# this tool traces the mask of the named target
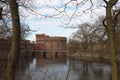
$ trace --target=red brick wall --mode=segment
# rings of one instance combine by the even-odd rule
[[[36,44],[40,44],[44,45],[45,49],[48,50],[66,50],[66,44],[67,38],[65,37],[51,37],[47,35],[43,34],[36,34]]]
[[[66,55],[66,53],[61,51],[65,51],[67,46],[67,38],[65,37],[61,37],[55,36],[57,37],[51,37],[47,35],[43,34],[36,34],[36,45],[42,45],[44,51],[45,49],[46,53],[46,57],[55,57],[55,53],[57,52],[57,56],[60,57],[65,57]]]

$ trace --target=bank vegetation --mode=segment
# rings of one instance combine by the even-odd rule
[[[95,22],[91,24],[92,23],[84,23],[80,25],[79,26],[76,32],[74,32],[71,36],[70,38],[69,36],[68,45],[68,56],[71,57],[90,57],[94,58],[92,57],[96,58],[94,57],[99,58],[110,58],[110,51],[107,33],[106,28],[105,24],[104,26],[105,17],[103,16],[102,16],[98,18]],[[119,50],[120,46],[120,24],[119,19],[120,21],[120,15],[117,19],[118,21],[116,22],[116,26],[114,27],[115,33],[115,40],[116,50],[117,56],[119,59],[120,48]]]

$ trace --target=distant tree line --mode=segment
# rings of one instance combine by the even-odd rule
[[[111,55],[108,53],[110,53],[108,42],[108,38],[107,34],[106,27],[104,24],[105,17],[103,16],[101,17],[99,17],[98,20],[97,19],[94,23],[90,24],[92,23],[87,23],[87,22],[80,25],[77,26],[79,26],[77,31],[71,34],[71,36],[68,41],[68,55],[71,56],[77,53],[78,55],[83,54],[84,56],[84,53],[95,54],[96,54],[96,53],[100,55],[105,54],[103,55],[104,57],[106,53],[106,55]],[[119,56],[120,49],[119,51],[120,45],[120,24],[119,19],[120,21],[120,16],[118,16],[117,19],[115,29],[115,35],[114,33],[115,37],[116,47],[117,53]]]

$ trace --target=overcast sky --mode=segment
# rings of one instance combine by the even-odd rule
[[[44,18],[44,17],[39,15],[39,14],[34,15],[30,14],[26,14],[29,16],[26,18],[25,19],[25,23],[29,25],[31,28],[32,29],[39,29],[39,31],[32,33],[27,39],[34,41],[35,39],[35,34],[40,34],[44,33],[51,36],[63,36],[69,38],[71,34],[77,30],[78,29],[64,28],[67,26],[75,26],[85,22],[94,22],[95,19],[101,15],[105,15],[105,11],[104,7],[98,7],[102,4],[101,3],[103,3],[102,0],[93,0],[95,5],[94,4],[93,11],[95,12],[91,13],[90,11],[86,11],[83,15],[84,10],[88,9],[91,5],[90,4],[92,3],[88,2],[84,5],[83,6],[79,6],[77,11],[76,14],[78,15],[74,15],[73,19],[71,20],[69,24],[68,23],[70,19],[70,18],[74,13],[76,9],[76,4],[82,1],[87,1],[85,0],[77,0],[77,2],[75,1],[73,1],[67,5],[66,9],[66,13],[63,13],[57,16],[54,17],[56,18]],[[61,11],[64,10],[65,7],[64,4],[69,2],[69,0],[33,0],[33,2],[30,2],[36,6],[37,13],[40,13],[46,16],[52,16],[53,14],[57,14],[58,12],[59,11],[55,11],[52,7],[56,7],[58,10],[58,7]],[[50,7],[46,7],[47,4]],[[103,4],[101,5],[103,6],[106,4]]]

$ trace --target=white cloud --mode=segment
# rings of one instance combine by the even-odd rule
[[[31,35],[34,36],[33,39],[34,41],[35,34],[41,33],[45,33],[51,36],[56,36],[54,35],[58,36],[56,35],[61,36],[59,35],[63,36],[67,36],[65,37],[71,36],[69,35],[77,29],[65,29],[61,27],[57,27],[60,26],[66,26],[79,24],[89,21],[87,22],[91,22],[94,21],[97,17],[101,15],[105,15],[105,10],[97,5],[93,5],[96,7],[92,7],[95,9],[93,10],[95,13],[96,14],[92,13],[92,15],[89,14],[92,12],[88,11],[87,10],[88,14],[83,13],[82,11],[87,9],[89,7],[87,6],[91,4],[89,3],[86,4],[88,5],[80,6],[79,7],[77,13],[76,11],[77,15],[74,16],[71,21],[69,25],[65,25],[68,21],[69,23],[70,18],[74,12],[76,7],[73,5],[75,5],[75,1],[74,3],[68,5],[67,9],[66,7],[67,10],[66,11],[68,12],[61,14],[64,15],[62,18],[58,19],[59,18],[55,19],[56,18],[50,19],[51,18],[45,19],[39,19],[40,17],[40,15],[34,16],[36,15],[29,14],[29,17],[26,19],[28,24],[30,25],[32,29],[40,28],[40,30]],[[50,6],[55,7],[62,6],[63,8],[60,9],[63,10],[64,6],[63,5],[63,4],[68,2],[70,0],[36,0],[37,4],[36,2],[36,7],[38,7],[37,12],[47,15],[49,15],[57,13],[58,12],[54,10],[54,9],[43,6],[43,5],[47,5],[46,4]],[[99,0],[93,0],[95,4],[96,3],[98,2],[95,2]],[[78,3],[84,0],[77,0],[78,2]],[[70,16],[68,18],[66,15],[66,14]],[[32,39],[30,35],[29,39]]]

